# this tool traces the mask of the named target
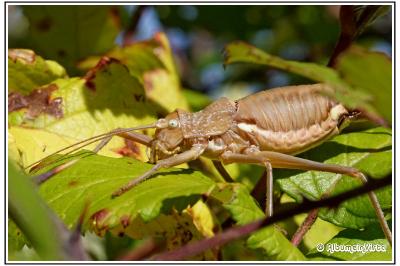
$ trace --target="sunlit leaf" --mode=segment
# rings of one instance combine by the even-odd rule
[[[59,79],[50,85],[52,89],[50,95],[51,99],[60,99],[61,103],[58,112],[63,115],[56,117],[49,112],[41,113],[42,107],[37,105],[42,103],[33,102],[33,106],[9,113],[9,124],[17,126],[45,130],[38,135],[31,136],[29,131],[20,131],[12,137],[16,143],[21,143],[18,147],[19,154],[29,157],[29,163],[43,158],[38,156],[42,150],[43,155],[48,154],[45,149],[54,151],[62,144],[84,139],[122,127],[131,127],[150,123],[155,120],[154,105],[146,99],[143,88],[136,79],[129,74],[125,66],[112,60],[103,59],[96,68],[92,69],[84,78]],[[104,148],[105,151],[119,152],[126,145],[121,139],[113,138],[109,145]],[[143,158],[144,154],[143,149],[137,146],[134,150],[136,157]],[[41,138],[46,134],[50,137],[50,133],[55,135],[50,138]],[[36,117],[32,117],[31,107],[35,111]],[[42,144],[32,142],[36,137]],[[61,141],[55,139],[66,139]],[[17,133],[14,130],[11,134]],[[31,143],[26,143],[24,139]],[[27,158],[23,158],[25,163]]]
[[[152,39],[131,44],[121,48],[117,47],[107,53],[107,56],[120,60],[129,70],[130,74],[136,78],[141,83],[144,88],[147,98],[160,105],[156,110],[160,113],[165,114],[174,110],[177,108],[188,109],[188,105],[186,100],[181,91],[181,87],[178,74],[175,65],[169,41],[164,33],[157,33]],[[86,69],[93,66],[96,60],[91,57],[79,63],[81,68]]]
[[[8,93],[13,92],[19,92],[23,94],[27,94],[36,88],[49,83],[59,78],[65,78],[66,74],[65,69],[57,63],[49,60],[45,60],[41,57],[35,54],[34,51],[25,49],[8,49]]]

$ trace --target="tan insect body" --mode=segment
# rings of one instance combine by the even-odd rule
[[[283,87],[256,93],[235,101],[231,101],[226,98],[222,98],[212,103],[201,111],[193,113],[178,109],[165,117],[150,125],[127,129],[117,129],[112,132],[96,136],[71,146],[77,149],[98,140],[102,140],[94,151],[96,152],[106,145],[113,135],[117,135],[147,145],[151,150],[149,161],[155,164],[153,168],[116,191],[112,196],[118,196],[150,177],[160,169],[171,167],[197,159],[201,155],[223,163],[247,163],[260,165],[266,167],[267,177],[266,215],[271,216],[273,192],[272,168],[282,168],[323,171],[349,175],[367,182],[365,175],[355,168],[337,165],[326,164],[295,157],[293,155],[305,151],[338,134],[352,116],[344,106],[324,95],[328,92],[332,92],[332,88],[323,84]],[[391,233],[375,194],[370,191],[369,196],[383,230],[387,238],[391,243]],[[65,166],[57,167],[51,172],[38,176],[38,183],[43,182],[52,175],[73,164],[73,162]],[[146,128],[156,128],[154,139],[131,131]],[[216,164],[218,170],[223,175],[221,168]]]
[[[234,102],[226,98],[222,98],[208,106],[203,110],[196,113],[191,113],[181,110],[177,110],[181,131],[186,144],[183,150],[187,150],[195,143],[208,143],[203,155],[216,160],[224,152],[237,152],[241,153],[252,145],[256,146],[262,151],[273,151],[288,154],[297,154],[321,143],[339,132],[338,123],[340,118],[349,113],[343,106],[320,94],[330,88],[320,84],[303,86],[294,86],[259,92]],[[312,112],[303,109],[308,107]],[[169,139],[174,137],[172,133]]]

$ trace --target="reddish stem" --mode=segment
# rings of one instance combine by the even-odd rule
[[[301,225],[297,230],[293,236],[291,241],[293,245],[298,246],[301,242],[305,235],[309,230],[311,227],[315,222],[318,216],[319,209],[317,208],[312,210],[308,213],[308,214],[306,218]]]

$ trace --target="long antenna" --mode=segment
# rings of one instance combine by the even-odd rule
[[[100,134],[86,139],[75,143],[71,145],[56,151],[37,161],[25,167],[24,169],[30,168],[36,165],[46,159],[56,154],[77,146],[81,145],[75,149],[72,150],[67,153],[68,154],[76,150],[84,147],[95,142],[107,137],[122,133],[130,132],[130,131],[146,129],[151,128],[155,128],[157,123],[153,123],[151,124],[137,127],[127,128],[118,129],[105,133]]]

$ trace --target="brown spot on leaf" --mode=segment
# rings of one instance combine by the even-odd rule
[[[24,108],[28,106],[28,102],[26,98],[24,96],[17,92],[13,92],[8,95],[8,111],[10,112]]]
[[[154,36],[154,40],[160,45],[160,48],[165,49],[168,44],[164,42],[168,41],[167,40],[165,34],[161,32],[157,32]]]
[[[98,223],[102,223],[104,219],[108,216],[109,212],[107,209],[102,209],[98,211],[93,214],[90,219],[94,221],[92,222]]]
[[[8,57],[14,62],[16,62],[18,59],[22,61],[27,64],[33,64],[35,61],[35,57],[36,57],[35,53],[31,50],[25,49],[9,49],[8,52]]]
[[[97,234],[101,236],[105,234],[105,233],[108,229],[108,225],[106,223],[105,225],[105,220],[108,216],[109,215],[109,211],[106,209],[101,209],[93,214],[90,218],[90,220],[92,227],[96,233]]]
[[[125,235],[124,232],[119,232],[118,235],[119,237],[123,237]]]
[[[123,227],[124,228],[128,227],[130,223],[130,216],[126,215],[123,215],[120,219],[121,224]]]
[[[46,32],[50,30],[52,26],[52,19],[49,17],[45,17],[41,19],[35,24],[35,25],[38,30],[44,32]]]
[[[89,70],[83,78],[84,79],[86,80],[85,84],[90,90],[94,91],[96,90],[96,86],[93,80],[96,76],[96,73],[99,71],[103,70],[106,66],[111,64],[112,63],[120,63],[120,61],[114,58],[106,57],[108,56],[103,56],[99,61],[96,66]]]
[[[157,75],[157,70],[152,70],[154,71],[148,71],[144,73],[143,78],[143,82],[144,88],[146,92],[146,94],[150,93],[154,88],[153,82],[154,76],[155,75]]]
[[[73,187],[77,185],[79,183],[75,180],[73,180],[69,182],[68,185],[69,187]]]
[[[51,97],[52,92],[58,89],[57,85],[51,84],[46,87],[43,87],[32,91],[29,95],[25,96],[17,92],[13,92],[9,94],[8,100],[8,104],[9,112],[15,111],[23,108],[27,108],[27,112],[26,115],[28,119],[32,119],[38,117],[40,114],[45,113],[53,116],[57,118],[63,117],[63,111],[61,107],[62,103],[62,98],[58,97],[53,99]]]
[[[96,91],[96,87],[94,82],[91,80],[90,80],[85,83],[86,87],[88,87],[90,90],[95,91]]]

